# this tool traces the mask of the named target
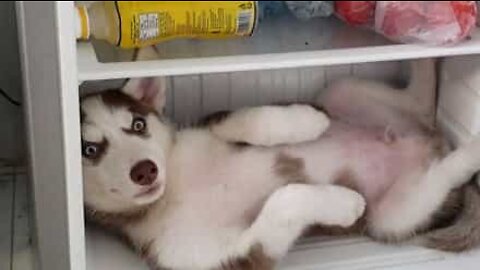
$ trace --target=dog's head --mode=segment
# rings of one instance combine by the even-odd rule
[[[121,90],[111,90],[83,98],[81,102],[82,134],[82,148],[85,204],[94,210],[112,213],[119,213],[134,210],[152,203],[159,199],[164,193],[166,185],[166,161],[172,140],[171,127],[162,119],[161,115],[165,102],[165,83],[163,78],[145,78],[143,79],[131,79]]]

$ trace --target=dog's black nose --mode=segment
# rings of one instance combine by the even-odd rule
[[[158,174],[158,169],[156,165],[153,161],[149,160],[143,160],[141,161],[140,161],[131,169],[130,174],[131,180],[135,183],[139,185],[149,185],[153,183],[156,179]]]

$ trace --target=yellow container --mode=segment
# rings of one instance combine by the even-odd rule
[[[105,40],[114,45],[124,48],[135,48],[153,45],[165,41],[177,38],[225,38],[251,35],[255,28],[258,14],[256,1],[102,1],[93,3],[90,7],[77,6],[76,19],[76,27],[77,39],[87,40],[93,37],[97,39]]]

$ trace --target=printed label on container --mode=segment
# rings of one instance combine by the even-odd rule
[[[121,35],[119,39],[118,46],[125,48],[144,47],[175,38],[222,38],[240,36],[250,36],[253,32],[255,27],[257,16],[257,10],[256,1],[154,1],[150,2],[146,1],[116,1],[115,4],[120,20],[120,27]]]

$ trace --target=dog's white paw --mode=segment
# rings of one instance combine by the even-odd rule
[[[260,107],[243,109],[234,113],[226,120],[212,127],[212,132],[227,140],[245,142],[255,145],[268,146],[283,144],[293,144],[313,140],[319,137],[330,126],[330,121],[324,113],[308,105],[300,105],[296,104],[288,106],[264,106]]]
[[[330,121],[326,114],[316,109],[309,105],[294,104],[286,107],[278,106],[266,107],[263,112],[262,118],[263,128],[267,128],[270,132],[263,134],[268,135],[264,138],[258,139],[263,140],[263,144],[268,145],[283,144],[287,143],[291,144],[314,140],[327,130],[330,125]]]
[[[267,202],[265,206],[266,212],[273,214],[272,218],[283,224],[291,224],[295,223],[305,227],[316,224],[331,225],[347,227],[354,224],[359,217],[361,217],[365,209],[365,201],[361,195],[353,191],[343,187],[335,186],[316,186],[300,184],[291,184],[280,189],[273,194]]]
[[[292,105],[288,107],[290,115],[292,124],[293,125],[291,137],[293,142],[299,142],[313,140],[317,138],[329,128],[330,124],[330,120],[325,113],[312,107],[308,105]]]
[[[335,186],[326,187],[324,197],[324,205],[318,207],[322,207],[322,211],[323,215],[319,215],[318,222],[324,225],[330,225],[348,227],[354,224],[364,213],[366,207],[366,203],[363,197],[358,193],[352,190],[343,187]]]

